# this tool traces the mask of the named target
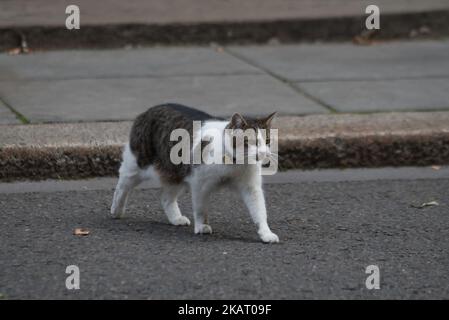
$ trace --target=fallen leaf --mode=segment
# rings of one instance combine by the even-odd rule
[[[367,30],[363,31],[360,35],[355,36],[352,40],[354,44],[361,45],[371,45],[376,43],[379,42],[374,39],[378,33],[379,32],[375,29],[371,30]]]
[[[74,231],[74,235],[85,236],[89,235],[90,231],[86,229],[80,228],[76,228]]]
[[[18,48],[14,48],[7,51],[8,54],[10,55],[14,55],[29,54],[31,51],[27,48],[29,47],[22,47],[24,48],[19,47]]]
[[[10,55],[17,55],[21,53],[21,48],[15,48],[8,51],[9,56]]]
[[[435,201],[431,201],[431,202],[422,203],[421,205],[416,205],[412,204],[411,206],[415,208],[418,208],[419,209],[431,206],[438,206],[439,204],[439,203]]]

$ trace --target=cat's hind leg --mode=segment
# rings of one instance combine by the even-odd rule
[[[170,223],[174,225],[190,225],[190,220],[186,217],[182,215],[177,202],[177,199],[180,193],[184,190],[185,186],[182,184],[176,184],[162,183],[162,190],[161,203],[165,213]]]
[[[123,217],[126,209],[127,200],[132,189],[142,182],[141,170],[138,167],[136,160],[134,156],[130,151],[128,144],[125,148],[123,155],[123,160],[119,171],[120,175],[114,194],[111,209],[111,216],[114,218],[119,218]]]
[[[120,176],[118,183],[115,190],[114,195],[113,202],[111,208],[111,216],[114,218],[121,218],[124,216],[126,208],[126,204],[130,193],[132,189],[138,185],[141,181],[138,176]]]

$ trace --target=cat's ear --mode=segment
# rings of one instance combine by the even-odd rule
[[[236,128],[242,128],[248,125],[246,121],[241,114],[235,112],[231,118],[230,123],[231,127]]]
[[[268,116],[267,117],[263,119],[264,124],[265,122],[266,127],[271,127],[271,123],[273,119],[277,113],[278,112],[274,112]]]

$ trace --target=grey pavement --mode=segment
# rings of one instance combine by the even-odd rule
[[[0,100],[0,125],[7,124],[19,124],[21,123],[14,113]]]
[[[135,0],[130,3],[119,0],[93,1],[85,0],[77,0],[76,3],[80,8],[83,25],[144,23],[156,23],[160,24],[177,23],[228,22],[275,20],[292,19],[310,19],[328,17],[357,16],[364,15],[366,6],[373,3],[366,0],[276,0],[247,0],[243,2],[239,0],[155,0],[151,1],[141,0]],[[23,0],[3,0],[0,15],[0,27],[47,25],[46,26],[63,25],[65,20],[65,8],[74,2],[69,0],[56,1],[48,0],[42,0],[38,2]],[[376,4],[382,9],[381,13],[416,12],[449,9],[449,3],[445,0],[429,0],[425,1],[415,0],[377,0]]]
[[[72,50],[39,52],[29,55],[21,55],[15,56],[1,55],[1,70],[0,80],[64,80],[73,79],[134,78],[182,76],[252,74],[262,74],[263,72],[228,55],[208,47],[169,47],[165,48],[118,49],[110,50]]]
[[[356,45],[349,43],[321,43],[308,45],[304,44],[300,45],[258,46],[230,47],[229,51],[234,52],[252,63],[275,73],[281,77],[294,82],[350,81],[357,81],[396,80],[412,78],[418,78],[447,77],[449,73],[449,41],[445,39],[440,41],[436,40],[416,41],[388,41],[376,43],[372,45]]]
[[[314,83],[307,83],[299,84],[305,91],[313,96],[317,96],[322,101],[336,110],[340,112],[353,112],[408,111],[424,111],[449,110],[449,78],[444,77],[436,79],[412,79],[369,81],[342,81]]]
[[[232,76],[203,76],[155,78],[83,79],[78,80],[54,81],[4,82],[1,91],[6,93],[4,98],[29,119],[33,122],[60,122],[83,121],[116,120],[130,120],[153,105],[168,102],[175,102],[197,107],[218,116],[228,116],[236,112],[242,112],[253,115],[270,114],[274,109],[279,110],[284,114],[303,114],[328,112],[325,108],[303,96],[297,93],[292,89],[265,75],[236,75]],[[28,93],[23,95],[17,94],[21,92]]]
[[[360,173],[340,176],[334,171],[329,182],[313,178],[314,173],[306,173],[310,178],[281,180],[265,185],[270,224],[282,241],[277,245],[265,245],[259,242],[254,228],[239,198],[225,190],[214,196],[210,215],[214,233],[208,236],[193,235],[192,227],[176,227],[168,225],[159,205],[158,189],[137,189],[129,202],[128,217],[122,220],[112,220],[106,217],[112,196],[113,180],[93,190],[84,190],[81,184],[69,190],[20,193],[0,193],[0,235],[0,294],[7,299],[24,298],[47,299],[53,298],[74,299],[86,298],[189,299],[264,299],[337,298],[447,299],[449,295],[448,245],[449,213],[446,191],[449,187],[447,169],[425,175],[406,168],[406,175],[397,174],[397,169],[386,169],[380,175],[397,177],[384,180],[375,174]],[[80,267],[81,290],[70,291],[65,288],[66,266],[74,264]],[[373,264],[380,268],[380,290],[366,290],[366,267]],[[181,198],[181,208],[186,215],[192,217],[188,194]],[[77,227],[88,228],[90,235],[83,237],[72,235]],[[412,206],[435,200],[440,205],[419,209]]]
[[[449,41],[417,41],[415,42],[392,42],[369,46],[356,46],[349,44],[333,44],[266,46],[232,48],[228,49],[250,63],[258,66],[284,80],[294,84],[298,89],[314,97],[339,112],[372,112],[385,111],[442,110],[449,109]]]
[[[342,112],[415,111],[449,110],[449,40],[435,40],[433,41],[387,42],[366,46],[360,46],[348,43],[284,45],[232,47],[150,48],[114,50],[77,50],[38,52],[28,55],[11,56],[6,54],[0,55],[0,99],[33,123],[46,122],[94,121],[107,120],[129,120],[152,105],[167,102],[177,102],[192,105],[216,115],[227,116],[236,111],[257,116],[276,109],[282,115],[297,115]],[[6,119],[1,122],[17,122],[11,115]],[[0,105],[3,113],[8,111]]]
[[[73,2],[66,0],[44,0],[37,2],[22,0],[4,0],[0,13],[0,52],[9,50],[25,40],[31,50],[47,49],[90,48],[119,48],[132,45],[207,45],[211,43],[233,44],[266,43],[294,43],[319,40],[330,41],[349,41],[365,32],[366,7],[372,4],[369,0],[249,0],[244,2],[236,0],[158,0],[152,1],[138,0],[128,3],[118,0],[95,1],[81,0],[76,2],[80,9],[81,29],[69,30],[65,27],[66,7]],[[426,1],[414,0],[377,0],[381,15],[381,30],[375,34],[375,39],[436,38],[449,35],[449,3],[445,0],[430,0]]]

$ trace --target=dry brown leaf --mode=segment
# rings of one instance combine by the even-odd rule
[[[8,54],[11,55],[17,55],[21,53],[21,48],[13,48],[15,49],[8,50]]]
[[[74,231],[74,235],[83,236],[85,236],[89,235],[90,231],[86,229],[82,228],[76,228]]]
[[[32,52],[26,47],[22,48],[18,47],[19,48],[14,48],[7,51],[8,54],[11,55],[15,55],[28,54]]]
[[[378,30],[372,29],[374,30],[367,30],[363,31],[360,35],[355,36],[352,40],[354,44],[361,45],[371,45],[380,42],[380,41],[374,39],[377,34],[378,34]]]

